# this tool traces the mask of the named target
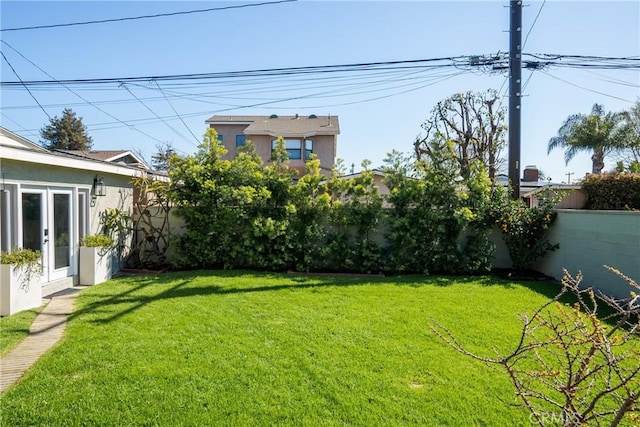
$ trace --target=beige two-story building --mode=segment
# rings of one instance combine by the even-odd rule
[[[305,162],[313,153],[319,158],[321,173],[328,177],[336,159],[337,143],[337,135],[340,134],[338,116],[317,116],[313,114],[308,116],[279,116],[274,114],[270,116],[228,116],[214,115],[205,122],[217,131],[220,140],[228,151],[227,157],[232,158],[237,154],[238,148],[242,146],[250,139],[255,145],[257,153],[267,165],[271,158],[271,152],[275,145],[276,139],[281,136],[285,139],[286,146],[290,159],[290,167],[299,171],[299,175],[305,174]]]

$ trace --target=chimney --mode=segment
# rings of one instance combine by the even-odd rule
[[[527,165],[525,168],[523,176],[523,181],[526,182],[537,182],[539,179],[539,172],[536,165]]]

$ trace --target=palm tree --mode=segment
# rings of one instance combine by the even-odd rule
[[[604,157],[624,146],[629,131],[628,122],[624,113],[604,112],[604,106],[595,103],[590,115],[578,114],[573,114],[566,119],[558,131],[558,135],[550,139],[548,143],[548,154],[555,148],[565,148],[565,161],[566,165],[579,151],[592,151],[592,173],[599,174],[604,167]]]

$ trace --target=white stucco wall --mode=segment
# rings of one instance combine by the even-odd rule
[[[90,170],[73,169],[51,164],[47,165],[22,162],[6,159],[2,159],[2,170],[4,174],[6,184],[18,184],[22,187],[75,188],[91,192],[93,181],[96,176],[102,176],[106,190],[106,197],[96,197],[94,206],[89,206],[88,210],[89,226],[89,234],[99,233],[100,229],[100,213],[107,209],[117,208],[131,214],[133,203],[133,192],[131,184],[131,177],[117,174],[112,174]],[[89,203],[91,198],[89,193]]]

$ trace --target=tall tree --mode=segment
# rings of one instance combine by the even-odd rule
[[[168,143],[156,144],[156,148],[157,152],[151,156],[151,164],[153,169],[159,171],[168,171],[170,164],[170,159],[177,154],[172,144],[167,142]]]
[[[49,124],[43,127],[40,131],[42,145],[49,150],[57,149],[66,150],[90,150],[92,146],[92,138],[88,135],[86,127],[82,122],[82,117],[76,117],[76,113],[71,108],[64,108],[61,119],[56,116],[50,120]]]
[[[558,135],[550,139],[548,143],[548,153],[557,148],[565,148],[564,159],[567,164],[579,151],[587,151],[592,153],[592,173],[597,174],[601,173],[605,165],[604,160],[607,155],[623,149],[629,135],[628,115],[624,113],[605,112],[604,107],[596,102],[589,115],[579,114],[573,114],[566,119],[558,130]]]
[[[501,153],[506,144],[505,137],[506,128],[505,121],[506,113],[505,108],[500,106],[498,93],[493,89],[485,92],[472,93],[474,92],[458,93],[438,103],[433,109],[430,117],[422,126],[426,132],[425,136],[419,135],[414,143],[415,153],[418,159],[430,160],[439,157],[433,151],[434,147],[442,147],[445,142],[452,141],[460,169],[460,175],[464,178],[469,178],[472,163],[479,160],[485,165],[490,179],[494,180],[499,166],[502,161]]]
[[[628,163],[639,165],[640,163],[640,98],[630,109],[626,114],[629,125],[629,136],[626,144],[625,145],[625,153]]]

